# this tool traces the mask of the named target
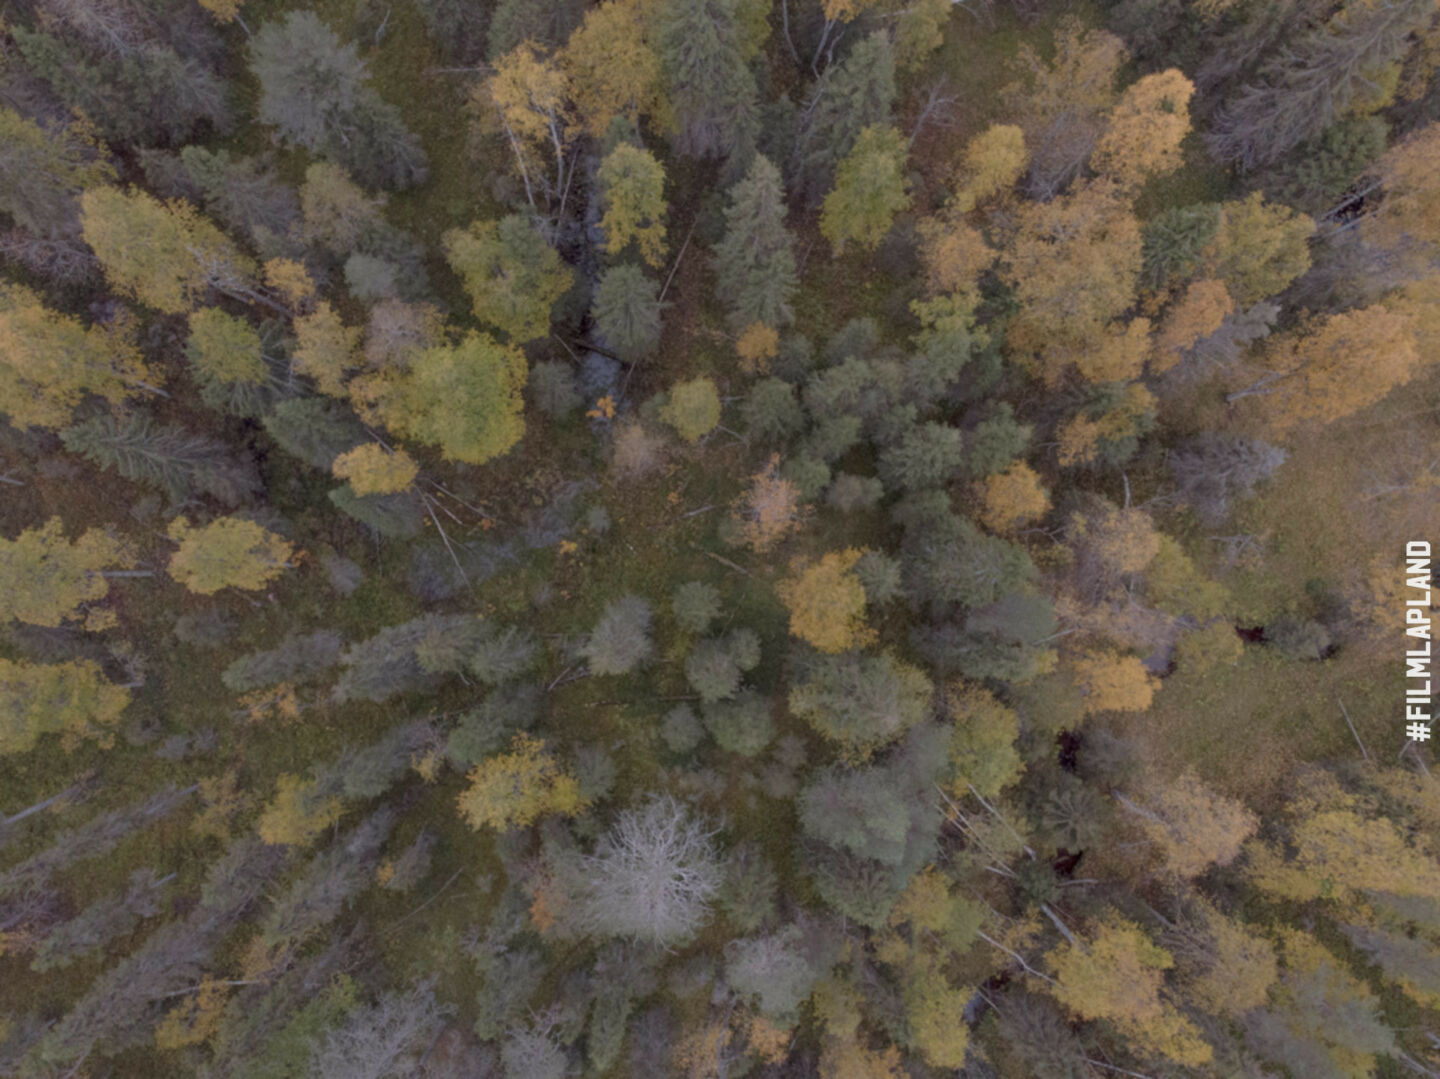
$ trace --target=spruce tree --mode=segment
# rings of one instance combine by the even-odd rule
[[[658,285],[637,266],[627,264],[613,267],[604,273],[595,294],[592,310],[598,332],[608,345],[624,359],[640,359],[652,354],[660,339],[662,302],[658,299]]]
[[[878,30],[857,44],[842,63],[826,70],[815,91],[796,149],[798,186],[809,204],[816,206],[833,185],[835,168],[851,150],[865,126],[890,124],[896,93],[894,56],[888,34]]]
[[[718,293],[728,306],[731,328],[739,331],[757,322],[777,328],[794,321],[790,302],[798,284],[792,234],[784,226],[785,212],[784,193],[778,169],[768,159],[757,155],[746,174],[731,190],[731,202],[726,212],[726,234],[715,250]]]
[[[752,144],[758,125],[758,93],[755,79],[744,58],[742,36],[736,19],[737,0],[670,0],[661,18],[658,35],[658,50],[670,87],[670,94],[677,121],[676,150],[689,156],[704,157],[734,154]]]
[[[149,484],[165,491],[178,503],[203,492],[231,506],[249,500],[262,486],[252,458],[217,440],[173,426],[159,425],[143,414],[133,413],[122,419],[105,414],[61,431],[61,439],[67,449],[84,456],[102,468],[115,468],[124,478]]]

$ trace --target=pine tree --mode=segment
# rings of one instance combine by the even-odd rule
[[[220,441],[176,427],[156,425],[144,414],[132,413],[122,420],[105,414],[60,432],[66,449],[84,456],[101,467],[116,469],[124,478],[147,483],[168,493],[173,500],[180,503],[199,493],[207,494],[231,506],[246,501],[263,488],[253,460]]]
[[[726,233],[715,250],[718,293],[728,306],[730,327],[738,331],[756,323],[778,328],[794,321],[790,303],[798,284],[792,234],[785,227],[785,201],[779,171],[765,157],[756,155],[743,179],[730,190],[730,203],[726,210]]]

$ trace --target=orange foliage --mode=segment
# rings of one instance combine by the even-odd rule
[[[1182,297],[1172,308],[1155,341],[1156,350],[1151,366],[1153,372],[1158,373],[1169,369],[1181,360],[1183,353],[1197,342],[1218,330],[1225,318],[1234,311],[1234,304],[1223,282],[1212,279],[1203,279],[1191,283]]]
[[[977,485],[977,493],[982,501],[980,520],[991,530],[1001,533],[1008,533],[1025,524],[1042,517],[1050,508],[1050,499],[1036,472],[1025,462],[1016,462],[1005,471],[987,477]]]
[[[1074,661],[1075,679],[1084,696],[1084,709],[1087,714],[1108,711],[1144,711],[1148,709],[1159,683],[1138,657],[1121,655],[1113,650],[1097,648],[1083,653]]]
[[[791,481],[779,476],[779,454],[772,456],[764,469],[754,475],[750,487],[737,503],[736,512],[745,542],[757,552],[764,552],[798,528],[806,515],[799,503],[800,495],[799,488]]]

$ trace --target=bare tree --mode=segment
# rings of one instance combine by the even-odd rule
[[[722,870],[711,830],[671,796],[659,796],[640,807],[625,811],[592,853],[579,861],[579,923],[585,931],[600,935],[623,936],[665,945],[684,940],[701,924],[720,885]]]
[[[412,1074],[442,1028],[449,1008],[437,1002],[431,984],[422,983],[404,991],[388,993],[373,1005],[356,1009],[341,1027],[331,1030],[312,1058],[310,1072],[313,1079],[388,1079]]]

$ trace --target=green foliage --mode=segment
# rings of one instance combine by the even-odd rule
[[[662,305],[658,298],[658,285],[637,266],[626,264],[610,268],[602,275],[593,300],[592,311],[598,332],[607,344],[626,359],[641,359],[653,353],[660,340]]]
[[[819,227],[837,256],[853,243],[863,251],[872,251],[878,247],[892,226],[896,214],[908,208],[911,202],[908,181],[904,173],[907,146],[903,135],[893,127],[870,126],[861,131],[853,147],[838,165],[833,188],[825,198]]]
[[[102,468],[113,468],[124,478],[149,484],[166,492],[177,503],[199,494],[207,494],[230,506],[246,501],[262,488],[253,461],[217,439],[193,433],[179,427],[158,425],[142,413],[133,412],[122,419],[104,414],[60,432],[65,448],[82,455]]]
[[[677,587],[672,597],[672,613],[682,630],[692,633],[704,633],[720,614],[722,609],[720,593],[713,585],[700,581],[688,581]]]
[[[819,653],[801,656],[789,696],[789,709],[826,737],[838,743],[844,755],[862,759],[878,747],[897,739],[907,730],[928,718],[933,689],[922,670],[895,659],[888,653],[872,656],[849,653],[829,655]]]
[[[329,397],[311,396],[294,398],[279,402],[262,420],[267,433],[287,452],[314,467],[329,473],[336,458],[364,442],[366,437],[359,419],[341,403]]]
[[[668,399],[660,411],[660,418],[674,428],[686,441],[695,442],[717,426],[721,416],[721,402],[714,382],[708,378],[701,377],[675,384],[669,391]]]
[[[721,749],[748,757],[754,757],[761,753],[773,740],[775,731],[770,700],[756,691],[746,689],[728,699],[705,703],[701,708],[705,726]]]
[[[766,157],[756,155],[743,179],[731,189],[724,236],[715,249],[717,288],[728,309],[728,322],[737,332],[757,323],[778,328],[793,322],[791,302],[798,283],[792,236],[785,226],[785,199],[779,171]]]
[[[1216,234],[1220,224],[1220,208],[1218,204],[1209,203],[1192,206],[1166,208],[1145,224],[1142,230],[1143,250],[1142,280],[1146,287],[1159,291],[1185,282],[1193,276],[1200,265],[1202,254]]]
[[[610,601],[580,650],[592,673],[598,675],[625,674],[649,660],[655,650],[651,635],[651,608],[647,601],[638,596],[628,595]]]
[[[741,28],[737,18],[737,0],[675,0],[662,9],[656,29],[656,47],[670,86],[677,127],[673,145],[682,154],[700,157],[737,154],[752,143],[757,123],[757,86],[746,60]]]
[[[570,288],[574,276],[528,218],[512,214],[497,221],[475,221],[468,229],[448,231],[443,240],[447,261],[462,279],[473,302],[476,317],[502,331],[513,343],[520,344],[548,335],[552,305]]]

